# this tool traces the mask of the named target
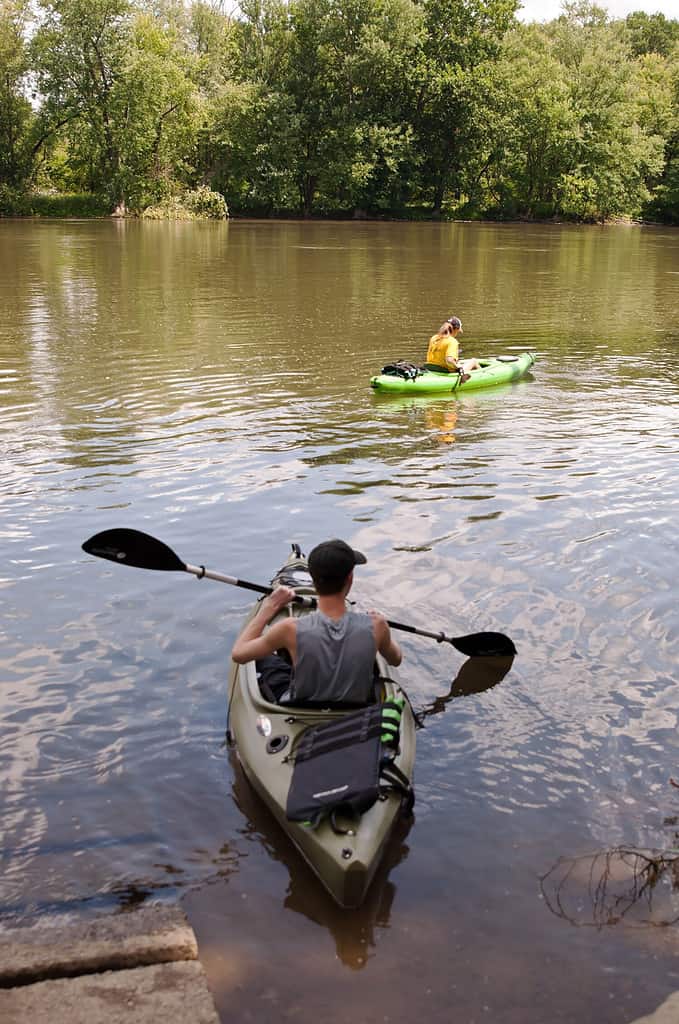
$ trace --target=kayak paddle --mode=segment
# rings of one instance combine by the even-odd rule
[[[203,566],[196,566],[183,562],[174,551],[161,541],[141,531],[133,529],[120,528],[101,532],[91,537],[82,544],[83,550],[90,554],[118,563],[146,569],[165,571],[183,571],[195,575],[198,579],[207,578],[264,594],[270,594],[273,588],[238,579],[232,576],[208,570]],[[308,607],[315,607],[315,599],[307,597],[297,597],[296,602]]]
[[[104,531],[94,535],[81,545],[86,553],[117,563],[145,569],[164,571],[183,571],[195,575],[198,579],[207,578],[264,594],[272,593],[273,587],[250,582],[183,562],[174,551],[161,541],[141,531],[127,528],[118,528]],[[410,625],[387,620],[388,625],[392,628],[449,643],[466,656],[504,656],[516,654],[516,649],[509,636],[496,632],[482,632],[459,637],[448,637],[442,632],[429,632]],[[306,607],[316,607],[316,599],[308,597],[299,597],[294,600]]]

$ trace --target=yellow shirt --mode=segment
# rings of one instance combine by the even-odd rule
[[[430,338],[427,354],[426,362],[438,366],[449,371],[453,369],[447,359],[456,361],[459,357],[459,344],[456,338],[449,336],[442,336],[437,333]]]

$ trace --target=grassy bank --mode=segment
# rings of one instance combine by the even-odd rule
[[[114,209],[108,197],[92,193],[67,194],[34,192],[25,193],[0,185],[0,217],[81,218],[100,218],[113,216]],[[115,212],[119,216],[166,220],[225,219],[228,215],[228,209],[222,195],[204,186],[177,196],[170,197],[157,204],[138,211]]]

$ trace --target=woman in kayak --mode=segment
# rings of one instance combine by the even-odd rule
[[[458,372],[464,375],[481,368],[481,364],[474,358],[460,361],[458,335],[463,334],[462,323],[457,316],[452,316],[442,324],[437,333],[430,337],[426,360],[423,368],[436,372]]]
[[[341,540],[335,539],[318,544],[309,554],[308,566],[318,597],[318,610],[299,617],[284,617],[266,629],[273,618],[296,597],[295,590],[279,585],[261,603],[254,617],[247,623],[234,644],[231,658],[240,664],[264,658],[281,649],[288,651],[292,666],[289,700],[367,703],[372,698],[375,657],[378,651],[392,667],[399,665],[402,658],[401,649],[392,636],[385,618],[376,612],[364,613],[347,610],[346,598],[352,586],[354,565],[366,563],[366,557]]]

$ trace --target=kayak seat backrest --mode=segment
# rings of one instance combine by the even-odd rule
[[[282,695],[288,691],[291,677],[291,664],[279,654],[273,654],[256,661],[255,666],[260,693],[269,703],[278,703]]]
[[[429,372],[439,373],[445,375],[457,372],[455,371],[450,371],[444,368],[439,365],[425,362],[422,366],[422,369]]]

